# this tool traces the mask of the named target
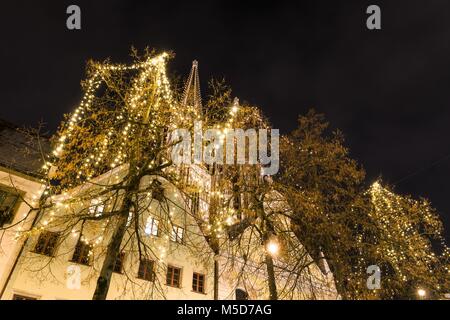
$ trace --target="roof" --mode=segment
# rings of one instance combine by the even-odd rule
[[[43,161],[42,153],[47,154],[50,150],[50,142],[48,137],[40,136],[33,136],[17,126],[4,120],[0,119],[0,166],[35,177],[40,176],[40,170],[44,162]]]

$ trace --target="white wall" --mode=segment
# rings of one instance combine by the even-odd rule
[[[5,225],[6,230],[1,230],[0,235],[1,239],[0,244],[0,289],[3,287],[17,255],[23,243],[23,239],[16,239],[17,232],[28,228],[34,216],[34,212],[30,214],[30,206],[27,204],[32,204],[33,201],[39,198],[43,190],[41,184],[34,179],[26,177],[20,174],[4,169],[0,167],[0,185],[16,189],[23,197],[13,219],[12,223],[9,225]],[[21,222],[28,214],[29,216],[26,221]]]
[[[137,278],[138,268],[138,256],[136,248],[131,245],[127,248],[127,254],[124,264],[125,274],[114,273],[108,293],[108,299],[213,299],[213,254],[202,237],[196,221],[186,213],[181,195],[176,192],[174,188],[165,184],[166,195],[182,208],[174,207],[170,216],[165,219],[187,228],[185,239],[190,245],[178,244],[170,241],[166,232],[157,237],[148,237],[145,241],[157,254],[157,275],[159,280],[154,282],[145,281]],[[102,243],[93,250],[96,257],[92,266],[84,266],[70,262],[78,237],[69,237],[58,247],[56,257],[52,259],[32,252],[39,234],[37,231],[30,239],[2,299],[11,299],[15,293],[42,299],[92,299],[98,275],[103,259],[101,258],[109,239],[106,234]],[[234,299],[234,288],[241,287],[241,281],[237,277],[238,271],[225,265],[227,258],[225,253],[220,259],[221,271],[226,270],[220,277],[219,295],[220,299]],[[5,254],[0,257],[0,279],[4,282],[22,243],[13,240],[17,229],[8,231],[2,244],[6,247]],[[255,286],[249,296],[253,299],[263,299],[268,297],[265,271],[254,272]],[[14,176],[15,185],[25,193],[27,198],[38,197],[40,188],[38,183]],[[165,285],[166,268],[168,264],[182,269],[180,289]],[[192,280],[193,272],[202,273],[206,276],[205,294],[192,292]],[[70,266],[74,266],[81,271],[81,288],[73,289],[68,283]],[[331,294],[320,298],[334,298],[331,277],[322,277],[317,266],[313,266],[313,270],[322,284],[331,287]],[[27,205],[20,205],[15,221],[28,212]],[[149,208],[149,215],[158,216],[158,204]],[[10,176],[0,171],[0,183],[9,180]],[[262,248],[254,250],[254,257],[263,257]],[[145,177],[142,182],[142,188],[150,182],[151,177]],[[63,207],[56,211],[56,215],[65,213]],[[170,228],[170,224],[166,221],[166,228]],[[126,237],[123,243],[128,243]],[[238,262],[235,268],[239,268]],[[85,233],[89,235],[89,230]]]

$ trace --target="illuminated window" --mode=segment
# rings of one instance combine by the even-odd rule
[[[154,279],[154,274],[153,270],[154,266],[154,261],[146,259],[143,259],[140,261],[138,273],[138,278],[141,279],[148,281],[153,281]]]
[[[134,213],[133,211],[129,211],[128,217],[127,219],[127,223],[126,225],[127,227],[130,226],[131,223],[133,218]]]
[[[170,286],[179,288],[180,287],[181,269],[181,268],[174,267],[172,266],[168,266],[166,280],[166,284]]]
[[[114,262],[113,272],[120,273],[124,272],[123,271],[123,265],[125,258],[125,253],[123,252],[121,252],[116,259],[115,264]]]
[[[193,276],[192,289],[194,292],[201,293],[205,293],[205,276],[204,274],[196,273],[194,271]]]
[[[19,195],[9,192],[5,190],[0,190],[0,227],[2,227],[6,224],[8,224],[12,223],[17,206],[19,198]]]
[[[147,222],[145,228],[145,233],[148,235],[158,236],[158,232],[159,220],[153,217],[148,217]]]
[[[59,233],[55,232],[43,231],[40,235],[36,244],[34,251],[36,253],[45,255],[49,256],[53,256],[56,248],[59,237]]]
[[[94,216],[97,217],[101,216],[103,214],[104,208],[104,202],[98,199],[93,199],[89,208],[89,213]]]
[[[171,238],[170,236],[171,241],[179,243],[183,243],[184,233],[184,229],[181,227],[174,225],[172,227]]]
[[[79,240],[75,248],[74,253],[71,260],[72,262],[85,265],[89,265],[93,247],[91,245]]]

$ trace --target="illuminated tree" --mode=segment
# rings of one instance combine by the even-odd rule
[[[47,185],[45,195],[41,201],[40,212],[32,229],[22,234],[26,236],[36,236],[46,230],[54,230],[60,234],[58,246],[63,244],[69,237],[76,237],[84,248],[88,247],[91,258],[100,263],[99,277],[93,299],[106,299],[113,270],[122,252],[137,252],[139,260],[150,259],[163,267],[163,259],[169,253],[163,243],[156,247],[149,245],[146,219],[149,208],[159,210],[159,229],[167,241],[172,237],[173,211],[178,211],[193,217],[196,224],[188,227],[199,228],[214,256],[215,274],[214,298],[218,297],[218,270],[217,258],[221,243],[217,234],[226,216],[215,203],[225,193],[219,180],[212,193],[209,185],[204,185],[201,177],[196,177],[194,167],[173,164],[170,151],[178,142],[170,139],[172,131],[183,127],[193,131],[195,121],[204,120],[204,128],[231,129],[237,110],[225,97],[230,97],[230,91],[213,86],[213,94],[207,102],[208,112],[202,112],[196,61],[183,93],[172,92],[165,71],[165,63],[169,55],[149,52],[142,58],[134,54],[135,62],[130,65],[91,62],[88,66],[88,80],[83,83],[85,94],[79,106],[64,122],[56,136],[55,150],[44,166],[51,179]],[[184,239],[185,248],[208,261],[209,252],[196,237],[189,238],[187,234]],[[208,212],[198,209],[200,195],[209,208]],[[163,291],[160,284],[156,283],[156,290]],[[211,175],[216,175],[212,166]]]
[[[438,298],[450,290],[449,275],[449,251],[444,242],[442,234],[443,227],[438,215],[426,199],[415,200],[408,196],[401,196],[394,193],[386,187],[382,186],[380,182],[376,182],[370,187],[368,192],[372,206],[369,216],[370,220],[374,223],[378,231],[373,240],[374,247],[371,253],[373,261],[381,267],[383,284],[378,295],[382,298],[393,299],[418,299],[417,290],[421,289],[426,291],[429,298]]]
[[[348,150],[344,147],[342,136],[338,131],[331,136],[326,134],[327,123],[323,121],[323,116],[310,111],[307,115],[299,118],[299,127],[282,140],[280,157],[281,161],[281,173],[277,178],[278,188],[283,194],[292,209],[292,228],[297,237],[319,264],[321,259],[325,259],[332,270],[338,292],[346,299],[377,298],[403,298],[407,296],[405,289],[408,280],[436,291],[445,275],[434,270],[445,270],[440,260],[436,257],[428,239],[433,236],[440,239],[441,225],[437,215],[427,202],[415,201],[409,198],[396,195],[375,183],[367,192],[364,186],[364,172],[348,154]],[[369,265],[377,265],[381,268],[382,284],[381,290],[367,290],[366,281],[368,276],[366,272]]]
[[[149,206],[155,205],[167,221],[171,220],[170,198],[165,192],[164,188],[178,185],[179,174],[172,170],[169,150],[173,143],[167,138],[171,130],[189,126],[191,119],[196,117],[196,110],[183,107],[173,98],[166,74],[165,63],[169,55],[165,53],[157,55],[149,51],[143,58],[135,56],[135,62],[130,65],[91,62],[88,66],[88,80],[83,83],[85,93],[80,105],[62,125],[57,134],[57,142],[51,158],[45,166],[52,179],[46,190],[49,201],[45,206],[54,208],[51,213],[47,211],[28,234],[57,227],[61,242],[70,235],[78,236],[80,241],[89,246],[92,256],[94,247],[107,248],[102,254],[103,259],[93,299],[106,299],[114,266],[120,254],[128,243],[132,243],[139,256],[139,260],[149,257],[157,262],[164,256],[164,252],[156,252],[143,240],[146,226],[143,215]],[[166,227],[166,238],[171,234],[171,228],[169,223]],[[83,231],[90,232],[90,238],[83,235]]]
[[[142,57],[133,52],[133,63],[128,65],[90,62],[87,69],[88,79],[82,83],[84,95],[79,106],[62,124],[54,140],[54,149],[44,165],[47,178],[43,197],[29,207],[38,212],[31,228],[18,234],[35,239],[45,231],[54,231],[60,235],[55,246],[64,247],[67,239],[76,239],[75,256],[85,249],[89,251],[86,261],[92,261],[92,276],[97,278],[93,299],[106,299],[114,270],[124,251],[138,258],[132,262],[155,261],[151,287],[142,291],[163,295],[163,286],[154,275],[165,269],[165,258],[170,252],[169,241],[183,241],[183,248],[214,269],[214,300],[219,297],[219,279],[226,271],[249,292],[272,299],[332,297],[329,282],[333,280],[340,295],[345,299],[396,298],[412,298],[420,287],[432,297],[449,290],[448,249],[442,241],[442,225],[428,201],[397,195],[377,182],[367,189],[364,183],[364,170],[351,158],[339,132],[328,135],[323,116],[311,111],[299,119],[299,127],[281,141],[280,172],[272,177],[264,175],[264,165],[234,162],[230,164],[180,163],[173,160],[173,148],[182,145],[172,134],[180,128],[193,135],[200,120],[203,130],[216,129],[220,134],[219,140],[201,141],[201,149],[208,148],[216,155],[218,142],[223,143],[230,129],[256,130],[272,128],[258,107],[240,103],[223,81],[210,81],[211,92],[203,107],[201,99],[198,66],[195,60],[183,91],[171,86],[165,70],[169,54],[148,52]],[[372,264],[381,268],[382,286],[380,290],[369,290],[366,285],[367,269]],[[192,219],[184,219],[186,232],[174,228],[179,214]],[[435,254],[432,241],[441,241],[443,254]],[[251,133],[244,142],[245,149],[250,151]],[[51,268],[49,263],[37,267],[42,270]],[[240,150],[232,148],[235,161]]]
[[[240,270],[234,276],[243,283],[247,292],[267,292],[266,297],[273,300],[280,299],[312,298],[332,293],[325,290],[316,288],[311,284],[324,283],[327,279],[322,274],[318,275],[318,269],[314,269],[314,262],[290,228],[290,221],[291,211],[288,204],[272,182],[271,177],[263,175],[264,169],[261,165],[241,165],[237,163],[220,167],[221,191],[221,211],[225,216],[225,225],[219,227],[225,234],[220,236],[228,238],[222,251],[231,261],[235,261],[232,268]],[[240,108],[234,123],[236,128],[246,129],[270,129],[269,123],[264,117],[258,108],[243,104]],[[265,280],[262,284],[251,276],[257,275]],[[244,142],[248,151],[251,138]]]

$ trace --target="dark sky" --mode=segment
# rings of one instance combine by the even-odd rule
[[[64,114],[76,106],[81,95],[79,83],[84,77],[85,61],[90,58],[102,60],[110,56],[113,61],[127,61],[132,44],[142,50],[145,46],[174,51],[177,55],[170,68],[181,74],[188,73],[192,59],[199,59],[201,81],[204,88],[208,78],[225,76],[237,96],[244,100],[260,105],[276,127],[285,132],[295,127],[297,116],[312,107],[325,114],[334,128],[339,128],[344,132],[353,157],[359,160],[367,170],[369,182],[381,175],[385,181],[396,185],[396,191],[429,198],[445,219],[449,236],[450,222],[450,188],[448,182],[450,175],[450,5],[449,0],[405,1],[272,1],[271,5],[260,1],[232,1],[184,2],[162,1],[160,6],[154,1],[16,1],[2,2],[0,17],[1,46],[0,51],[1,70],[0,83],[1,96],[0,117],[20,125],[36,125],[42,118],[48,125],[48,130],[53,131]],[[366,28],[366,9],[369,4],[378,4],[382,11],[382,31],[371,31]],[[66,30],[66,7],[71,4],[78,4],[82,11],[82,31]]]

